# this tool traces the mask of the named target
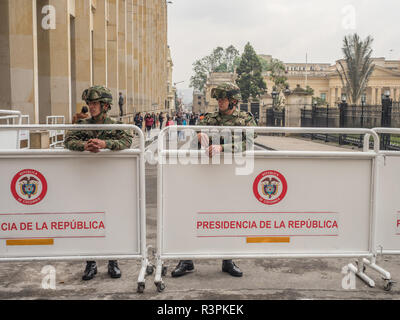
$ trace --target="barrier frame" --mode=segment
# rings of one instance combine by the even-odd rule
[[[377,252],[370,260],[367,259],[363,259],[364,265],[369,268],[381,275],[385,283],[384,288],[386,291],[390,291],[395,283],[392,279],[390,272],[384,269],[377,264],[377,254],[386,255],[400,255],[400,250],[386,250],[383,248],[378,248],[379,243],[375,243],[374,245]],[[377,134],[395,134],[400,135],[400,128],[373,128],[372,130]],[[389,156],[400,157],[400,151],[393,151],[381,150],[379,149],[378,157],[382,158]],[[369,151],[369,142],[370,136],[365,134],[364,141],[364,151]],[[378,192],[375,195],[375,202],[379,201],[378,196]],[[379,216],[379,212],[377,210],[376,218],[377,220]],[[376,234],[378,230],[374,230]]]
[[[377,208],[375,197],[377,190],[377,157],[379,150],[379,137],[376,132],[369,129],[318,128],[296,128],[264,127],[224,127],[202,126],[171,126],[163,129],[158,136],[158,156],[157,207],[157,247],[155,284],[159,292],[164,291],[165,285],[162,278],[166,273],[166,268],[163,263],[163,259],[221,259],[268,258],[358,258],[358,269],[351,264],[348,265],[348,269],[353,272],[371,287],[375,287],[375,282],[364,273],[364,262],[365,258],[373,258],[376,254],[374,247],[375,240],[376,212]],[[357,159],[370,159],[372,168],[371,177],[371,202],[369,216],[369,244],[367,253],[325,254],[251,254],[227,255],[204,255],[196,254],[190,255],[168,254],[163,252],[163,220],[164,216],[163,207],[163,185],[162,181],[163,173],[163,166],[165,159],[169,155],[178,155],[182,153],[196,155],[202,155],[201,151],[186,150],[182,151],[164,149],[164,138],[167,133],[172,130],[216,131],[229,130],[252,130],[256,133],[276,133],[299,134],[305,133],[338,134],[347,134],[368,135],[373,137],[374,141],[374,151],[364,150],[361,152],[344,152],[308,151],[251,151],[254,157],[281,158],[324,158]]]
[[[53,148],[61,148],[64,146],[58,147],[56,146],[64,143],[65,137],[65,131],[63,130],[59,130],[55,129],[57,130],[51,130],[49,131],[50,139],[50,147]],[[51,125],[53,126],[60,125],[57,120],[61,119],[62,125],[65,125],[65,117],[63,116],[47,116],[46,119],[46,125]],[[62,140],[58,140],[58,135],[62,135]]]
[[[22,125],[22,115],[20,111],[12,110],[0,110],[0,115],[5,115],[0,118],[7,121],[7,123],[9,123],[9,119],[13,119],[18,118],[18,124],[21,125]],[[16,149],[20,149],[20,132],[18,129],[17,134]]]
[[[27,119],[26,125],[29,125],[30,123],[30,119],[29,115],[20,115],[22,116],[16,115],[11,115],[7,116],[0,116],[0,120],[5,120],[7,121],[7,125],[10,125],[10,120],[14,121],[13,122],[12,125],[23,125],[23,123],[22,123],[24,119]],[[21,148],[19,144],[18,149],[30,149],[30,140],[29,131],[27,131],[28,133],[27,139],[23,139],[21,138],[22,132],[19,132],[19,140],[20,144],[22,141],[27,141],[27,147],[23,148]],[[15,119],[18,119],[19,123],[17,124],[15,123]]]
[[[85,256],[81,255],[77,256],[72,255],[51,257],[27,257],[5,258],[0,257],[0,262],[48,261],[79,261],[102,260],[124,260],[141,259],[141,267],[138,278],[138,292],[143,294],[145,287],[145,276],[152,273],[152,265],[149,263],[146,242],[146,204],[145,181],[145,157],[144,159],[145,147],[144,136],[140,128],[133,125],[20,125],[16,126],[0,126],[0,131],[9,130],[43,130],[66,130],[77,131],[83,130],[87,131],[100,130],[133,130],[139,135],[139,149],[129,149],[117,152],[108,150],[100,151],[100,155],[108,157],[129,157],[136,156],[138,159],[138,187],[139,193],[137,198],[139,211],[138,215],[140,236],[138,236],[140,252],[136,255],[101,255]],[[20,156],[29,158],[34,157],[49,157],[53,156],[57,158],[71,157],[94,158],[98,155],[87,152],[76,152],[68,150],[52,149],[41,149],[39,150],[0,150],[0,158],[10,158]]]

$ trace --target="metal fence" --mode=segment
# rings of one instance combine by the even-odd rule
[[[383,99],[381,105],[349,105],[345,103],[341,104],[337,107],[309,106],[305,106],[301,111],[301,127],[307,127],[347,128],[364,128],[387,127],[395,128],[400,126],[400,102],[393,102],[389,99]],[[343,135],[306,135],[312,139],[316,139],[339,143],[340,145],[347,144],[354,145],[360,147],[364,146],[362,137]],[[381,134],[381,150],[400,150],[400,139],[388,134]],[[270,126],[275,126],[273,122],[269,123],[267,117],[267,121]]]
[[[285,127],[285,109],[279,110],[272,108],[267,108],[267,127]]]

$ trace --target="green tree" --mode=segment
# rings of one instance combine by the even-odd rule
[[[339,66],[336,70],[340,77],[350,103],[356,104],[366,88],[369,80],[374,70],[374,66],[371,58],[372,52],[371,46],[374,39],[369,35],[364,41],[361,40],[357,33],[346,36],[343,41],[343,46],[342,50],[344,55],[344,63],[341,61],[338,62]]]
[[[267,70],[269,73],[270,78],[272,82],[273,82],[276,89],[279,93],[283,91],[285,88],[289,86],[286,75],[286,70],[285,66],[282,61],[281,61],[277,59],[272,59],[270,63],[268,63]]]
[[[245,47],[244,52],[241,57],[239,66],[238,66],[237,70],[238,79],[236,80],[237,84],[240,88],[243,101],[247,102],[251,96],[256,101],[262,93],[263,94],[266,90],[266,84],[263,78],[262,73],[262,66],[258,57],[254,49],[249,42]]]
[[[239,51],[232,45],[225,49],[221,47],[215,48],[211,54],[198,60],[193,63],[193,72],[194,74],[191,78],[190,82],[190,86],[196,89],[196,90],[203,91],[205,85],[208,77],[210,73],[215,72],[234,72],[237,61],[239,55]]]

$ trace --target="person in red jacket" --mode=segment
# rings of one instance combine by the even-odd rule
[[[151,131],[154,121],[154,119],[148,112],[145,117],[145,124],[147,132],[147,136],[149,140],[151,136]]]

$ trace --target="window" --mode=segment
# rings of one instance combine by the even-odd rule
[[[322,99],[320,100],[326,101],[326,93],[321,93],[320,98]]]

